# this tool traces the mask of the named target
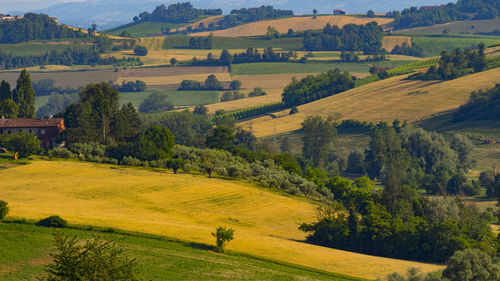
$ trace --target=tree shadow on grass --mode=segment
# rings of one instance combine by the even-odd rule
[[[206,244],[193,242],[189,242],[191,243],[186,243],[185,246],[192,247],[190,248],[202,250],[213,251],[216,249],[214,246]]]

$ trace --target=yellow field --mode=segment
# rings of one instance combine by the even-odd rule
[[[8,201],[11,216],[38,219],[57,214],[73,224],[87,224],[162,235],[188,241],[214,244],[211,234],[217,226],[227,226],[236,229],[235,238],[227,247],[232,250],[282,261],[313,267],[332,272],[373,279],[395,271],[405,272],[409,267],[420,267],[424,271],[434,271],[444,268],[441,266],[376,257],[331,249],[303,243],[304,234],[296,228],[303,222],[309,222],[315,219],[315,205],[307,201],[285,196],[239,181],[211,179],[202,176],[178,175],[142,170],[87,163],[35,161],[28,165],[0,170],[2,200]]]
[[[375,21],[380,24],[386,24],[391,22],[394,20],[387,18],[361,18],[345,16],[331,16],[318,16],[315,20],[311,17],[294,17],[281,19],[260,21],[246,24],[228,29],[210,32],[206,32],[193,34],[190,36],[208,36],[211,32],[214,36],[231,37],[265,35],[267,31],[267,26],[272,26],[277,29],[281,33],[287,33],[290,28],[297,32],[309,30],[319,30],[324,28],[328,23],[342,28],[344,25],[352,23],[357,24],[364,24]]]
[[[225,17],[222,15],[218,16],[213,16],[199,21],[192,24],[190,24],[180,28],[177,29],[182,32],[182,31],[186,30],[188,26],[194,27],[192,28],[195,29],[199,27],[200,23],[202,23],[205,25],[205,29],[206,28],[212,23],[216,24],[217,23]]]
[[[277,133],[284,133],[300,129],[301,124],[306,117],[312,115],[328,116],[333,115],[342,116],[342,119],[355,119],[375,122],[384,121],[392,121],[396,119],[412,121],[417,121],[431,116],[438,113],[454,109],[466,102],[471,92],[483,88],[490,88],[500,81],[500,68],[471,75],[450,81],[418,81],[404,80],[405,76],[392,77],[388,79],[363,86],[323,99],[307,104],[298,107],[299,113],[292,115],[285,114],[288,110],[283,112],[284,117],[274,119],[268,116],[258,118],[242,123],[243,128],[252,126],[254,132],[257,137],[270,136],[274,134],[274,127]]]
[[[382,41],[382,46],[386,51],[391,52],[394,48],[396,45],[402,46],[404,42],[405,43],[409,46],[411,46],[411,37],[403,36],[384,36],[383,40]]]

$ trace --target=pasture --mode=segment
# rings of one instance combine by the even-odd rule
[[[481,43],[485,43],[487,47],[488,46],[496,43],[500,43],[500,37],[484,36],[474,36],[468,37],[464,36],[452,37],[445,37],[438,35],[434,36],[412,36],[412,38],[416,45],[417,45],[423,49],[426,56],[436,56],[440,55],[442,51],[447,51],[449,52],[454,50],[457,48],[468,48],[476,46]]]
[[[174,30],[177,28],[181,28],[187,24],[176,24],[156,22],[151,22],[147,21],[145,22],[134,22],[121,26],[110,29],[103,31],[104,33],[117,36],[122,32],[126,31],[130,33],[133,37],[138,38],[144,37],[156,33],[160,33],[162,28],[169,28]]]
[[[279,134],[294,131],[301,128],[301,124],[306,117],[312,115],[319,115],[325,117],[332,115],[342,119],[353,119],[376,122],[383,121],[391,122],[396,119],[414,122],[428,118],[439,113],[455,109],[467,101],[472,91],[489,88],[495,85],[500,80],[500,68],[470,75],[449,81],[422,81],[404,80],[406,75],[394,77],[355,88],[351,90],[307,104],[298,107],[299,113],[292,115],[288,115],[288,110],[283,111],[280,118],[273,118],[269,116],[263,116],[240,124],[244,127],[252,126],[254,132],[257,137],[270,136],[274,134],[274,127]]]
[[[222,255],[212,251],[212,247],[208,245],[177,241],[158,236],[116,231],[107,229],[98,229],[86,227],[79,227],[71,229],[60,229],[59,232],[63,235],[87,240],[97,236],[114,241],[125,250],[126,254],[137,259],[138,263],[138,274],[146,280],[198,280],[203,279],[232,280],[236,278],[242,280],[299,280],[308,279],[321,280],[354,281],[359,279],[351,278],[312,269],[253,257],[239,253],[227,252]],[[0,243],[3,252],[0,258],[0,279],[5,281],[24,280],[30,280],[43,273],[44,266],[51,262],[50,253],[54,251],[53,236],[54,230],[29,224],[7,223],[0,223]]]
[[[407,29],[403,29],[394,31],[393,33],[398,34],[442,34],[445,29],[447,30],[449,34],[473,34],[491,32],[499,28],[500,24],[500,19],[496,19],[480,20],[469,20],[453,22],[448,23],[422,27],[418,27]]]
[[[160,170],[136,169],[89,163],[38,160],[26,165],[0,170],[2,200],[9,202],[11,216],[35,220],[56,214],[66,219],[72,224],[89,225],[148,233],[196,243],[213,244],[213,238],[210,234],[218,226],[222,225],[236,229],[235,240],[228,245],[228,250],[346,275],[374,279],[395,271],[404,272],[410,267],[418,267],[427,272],[442,269],[442,266],[377,257],[330,249],[304,243],[304,233],[298,230],[300,223],[314,221],[316,205],[308,200],[292,197],[237,180],[209,179],[205,176],[196,176],[184,174],[175,175]]]
[[[76,43],[68,42],[29,42],[31,43],[8,44],[0,44],[0,53],[11,53],[14,55],[20,55],[24,56],[29,55],[40,55],[48,53],[52,51],[63,51],[69,48],[90,48],[91,44]]]
[[[228,29],[210,32],[196,33],[191,36],[207,36],[212,33],[215,37],[220,37],[261,36],[266,34],[268,26],[273,26],[280,34],[286,34],[290,28],[296,32],[300,32],[310,30],[322,30],[328,23],[342,28],[344,25],[352,23],[357,24],[365,24],[374,21],[378,22],[380,24],[386,24],[392,22],[392,19],[386,18],[366,18],[346,16],[336,16],[330,15],[328,16],[319,16],[315,19],[312,17],[292,17],[280,19],[259,21],[238,26]]]

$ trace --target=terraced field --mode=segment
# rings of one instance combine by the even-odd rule
[[[75,224],[93,225],[156,234],[186,241],[213,244],[213,237],[209,234],[218,226],[223,225],[236,229],[235,238],[228,246],[230,250],[348,275],[373,279],[395,271],[405,272],[409,267],[418,267],[425,271],[440,270],[442,266],[383,258],[330,249],[304,243],[304,234],[297,229],[300,223],[314,221],[316,205],[309,201],[287,196],[240,181],[216,179],[208,180],[206,176],[179,175],[143,169],[135,169],[88,163],[48,161],[37,160],[27,165],[0,170],[2,200],[9,202],[11,216],[38,219],[56,214]]]
[[[284,133],[300,129],[303,121],[308,115],[319,115],[325,117],[332,115],[342,119],[353,119],[377,122],[382,121],[391,121],[395,119],[406,120],[413,122],[426,118],[438,113],[454,109],[467,101],[471,92],[479,89],[490,88],[500,81],[500,68],[495,69],[471,75],[450,81],[418,81],[404,80],[405,76],[399,76],[358,87],[349,91],[307,104],[298,107],[299,113],[292,115],[288,115],[288,109],[277,114],[278,118],[273,118],[269,116],[260,117],[240,124],[244,127],[252,126],[255,135],[261,137],[273,135],[275,127],[278,133]]]
[[[208,36],[211,32],[214,36],[229,37],[252,36],[266,35],[268,25],[272,26],[281,33],[287,33],[290,28],[297,32],[309,30],[319,30],[324,28],[326,24],[335,25],[342,28],[344,25],[352,23],[357,24],[364,24],[375,21],[382,25],[392,22],[392,19],[386,18],[367,18],[344,16],[319,16],[315,19],[308,17],[293,17],[281,19],[260,21],[246,24],[228,29],[210,32],[198,33],[192,34],[192,36]]]

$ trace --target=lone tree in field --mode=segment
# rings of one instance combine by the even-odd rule
[[[228,229],[224,227],[218,227],[215,233],[211,233],[216,239],[216,244],[217,250],[219,253],[223,253],[226,243],[234,239],[234,234],[235,230],[231,229]]]
[[[8,205],[8,203],[4,201],[0,200],[0,221],[7,216],[9,210]]]
[[[313,19],[316,19],[317,17],[317,13],[318,13],[317,9],[313,9]]]
[[[170,60],[170,64],[173,66],[177,64],[177,62],[178,62],[176,58],[171,58]]]
[[[375,14],[373,10],[369,10],[366,15],[368,16],[366,17],[373,18],[375,17]]]
[[[134,54],[138,56],[145,56],[148,54],[148,50],[147,47],[139,45],[134,48]]]
[[[51,281],[76,280],[113,280],[120,281],[139,280],[136,276],[136,260],[125,255],[123,249],[118,247],[114,242],[105,240],[101,238],[95,238],[82,244],[77,237],[65,237],[57,232],[54,235],[57,252],[52,255],[54,263],[47,266],[45,270],[45,275],[38,280]]]

